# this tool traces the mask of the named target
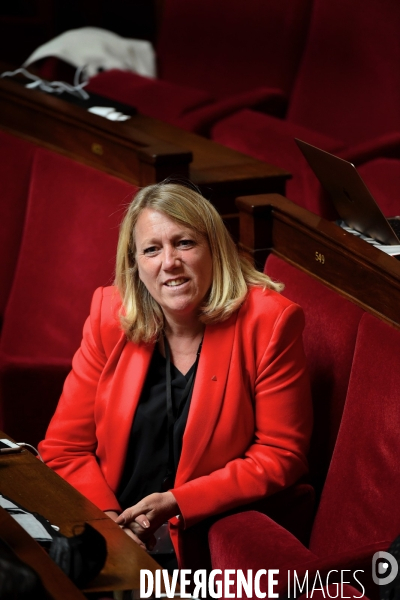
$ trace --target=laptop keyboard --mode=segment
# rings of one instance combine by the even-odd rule
[[[385,245],[372,238],[366,236],[346,225],[344,221],[337,220],[336,224],[346,231],[368,243],[383,251],[387,254],[393,257],[400,261],[400,245]],[[392,220],[397,228],[400,223],[400,219],[391,218],[393,219],[387,219],[391,226],[392,224]],[[396,235],[400,238],[400,230],[397,234],[395,230]]]

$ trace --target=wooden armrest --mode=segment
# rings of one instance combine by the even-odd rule
[[[393,324],[400,325],[399,303],[400,299],[400,262],[333,223],[308,211],[277,194],[240,197],[236,201],[239,211],[240,233],[240,250],[262,270],[268,254],[272,252],[298,268],[317,278],[330,287],[368,311]]]

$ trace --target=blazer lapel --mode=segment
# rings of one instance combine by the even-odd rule
[[[111,364],[110,369],[113,373],[112,382],[109,389],[110,398],[109,413],[109,432],[107,438],[107,454],[109,458],[110,470],[109,479],[112,488],[116,489],[121,477],[126,455],[134,415],[138,404],[149,366],[154,348],[154,344],[146,344],[138,345],[127,342],[119,358],[116,358],[116,367]]]
[[[216,325],[210,325],[206,327],[203,342],[187,423],[183,438],[182,451],[176,478],[176,485],[180,485],[189,480],[207,447],[211,435],[217,423],[224,398],[224,394],[231,360],[237,316],[237,310],[227,321]]]

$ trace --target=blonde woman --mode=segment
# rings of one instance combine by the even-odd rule
[[[300,308],[279,294],[280,287],[241,258],[215,208],[193,189],[173,183],[159,183],[140,190],[130,205],[121,226],[117,255],[115,286],[96,290],[89,317],[85,325],[81,347],[76,354],[58,406],[40,450],[46,463],[127,530],[139,545],[151,549],[167,521],[179,564],[179,532],[208,517],[270,495],[292,484],[307,471],[306,455],[311,429],[311,400],[302,343],[303,314]],[[165,539],[156,559],[161,563],[172,556]]]

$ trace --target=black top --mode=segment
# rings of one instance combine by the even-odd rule
[[[117,494],[118,501],[123,509],[132,506],[151,493],[163,491],[163,483],[168,474],[169,448],[168,427],[166,393],[166,360],[160,352],[156,344],[132,426],[125,465]],[[182,399],[188,381],[197,365],[196,361],[185,376],[171,363],[171,381],[172,399],[177,417],[173,427],[173,463],[175,472],[180,458],[183,434],[185,429],[191,400],[191,390],[187,397]]]

